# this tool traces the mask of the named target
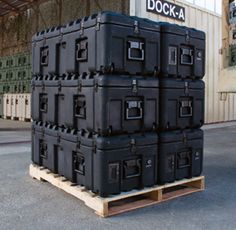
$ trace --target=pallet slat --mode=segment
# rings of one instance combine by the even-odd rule
[[[29,172],[30,176],[38,180],[42,181],[46,181],[68,193],[74,196],[84,202],[86,206],[87,206],[94,210],[99,216],[106,217],[118,214],[156,204],[182,196],[201,191],[205,190],[205,177],[203,176],[178,181],[161,186],[155,186],[151,188],[146,188],[142,190],[135,190],[106,198],[102,198],[81,186],[75,185],[69,181],[62,177],[57,174],[51,173],[49,170],[39,166],[31,164],[29,168]]]

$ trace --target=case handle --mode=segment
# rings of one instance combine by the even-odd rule
[[[181,48],[181,64],[186,65],[193,65],[193,50],[188,48]]]
[[[79,155],[75,155],[74,158],[75,172],[76,172],[82,175],[85,175],[85,158],[83,156]]]
[[[135,177],[139,177],[141,174],[141,159],[137,159],[133,160],[130,160],[124,161],[124,178],[127,179],[133,178]]]
[[[177,47],[171,47],[173,46],[169,47],[169,65],[177,65]]]
[[[76,99],[75,100],[75,117],[82,118],[84,118],[85,120],[86,116],[86,101],[84,100],[80,100],[82,99],[78,98]]]
[[[142,42],[132,41],[128,41],[129,45],[128,52],[128,58],[129,60],[140,61],[144,61],[144,51],[143,47],[144,43]],[[133,55],[134,51],[139,51],[138,52],[138,55]],[[136,52],[134,53],[137,54]]]
[[[126,101],[126,119],[129,120],[134,120],[141,119],[143,118],[143,114],[142,101]],[[132,111],[135,111],[135,115],[132,114]]]
[[[48,64],[49,50],[48,48],[43,48],[41,51],[41,65],[43,66],[47,66]]]
[[[191,157],[190,156],[191,152],[187,151],[189,152],[182,152],[177,154],[177,165],[178,169],[181,169],[186,168],[191,166],[191,159],[190,161]]]
[[[48,151],[47,144],[43,142],[40,142],[40,157],[45,158],[46,160],[48,153]]]
[[[87,61],[88,55],[88,42],[85,40],[80,41],[77,45],[76,58],[77,61]]]
[[[180,102],[180,117],[191,117],[193,115],[192,100],[188,99],[190,100],[184,100]]]
[[[117,183],[119,182],[120,174],[120,164],[118,163],[110,163],[108,167],[109,167],[109,175],[108,177],[109,183]]]
[[[47,112],[48,102],[48,98],[42,97],[40,99],[40,111],[46,113]]]

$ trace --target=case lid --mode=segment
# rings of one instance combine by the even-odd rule
[[[32,126],[32,131],[41,132],[43,132],[44,125],[43,122],[37,121],[33,121]]]
[[[182,79],[165,78],[161,78],[163,79],[160,79],[160,87],[163,88],[184,89],[187,87],[189,88],[187,89],[196,89],[203,90],[205,88],[205,84],[204,81],[200,80]]]
[[[50,135],[48,136],[58,137],[59,132],[58,131],[58,127],[55,125],[50,124],[46,124],[44,130],[45,134]]]
[[[175,24],[173,24],[165,22],[161,22],[157,23],[159,24],[161,28],[161,32],[164,33],[170,33],[182,36],[186,36],[187,33],[190,37],[200,39],[205,40],[205,32],[192,28],[186,27],[187,26],[182,26]]]
[[[196,139],[202,139],[203,137],[203,131],[200,129],[197,129],[193,130],[186,130],[182,131],[180,130],[176,131],[172,131],[164,132],[160,133],[159,138],[159,142],[162,143],[180,142],[183,142],[183,140],[188,141]]]
[[[72,21],[68,23],[64,26],[62,28],[62,34],[70,33],[73,32],[77,31],[81,29],[81,20],[83,19],[78,19],[74,21]]]
[[[76,143],[78,140],[78,132],[76,130],[67,128],[60,128],[59,131],[59,135],[61,139],[71,142]]]
[[[78,19],[69,23],[64,27],[62,28],[62,32],[63,34],[70,33],[75,31],[79,31],[82,28],[87,28],[96,26],[98,23],[103,24],[111,24],[120,25],[128,27],[133,27],[133,29],[136,25],[138,28],[156,31],[160,33],[160,28],[158,24],[156,22],[146,19],[141,18],[118,13],[110,11],[103,11],[99,13],[91,15],[92,16],[81,18],[83,19]]]
[[[156,133],[146,133],[144,134],[122,135],[117,136],[103,137],[96,137],[95,142],[97,149],[106,150],[119,149],[124,148],[128,148],[132,146],[132,145],[137,146],[144,146],[157,144],[158,140],[158,137]]]
[[[126,26],[133,27],[137,25],[139,28],[157,31],[158,31],[159,33],[160,29],[159,25],[155,22],[148,19],[142,18],[135,16],[131,16],[123,14],[113,12],[109,11],[102,11],[104,12],[100,12],[97,16],[97,22],[99,19],[101,24],[102,23],[107,24],[105,23],[116,24]]]
[[[138,87],[149,88],[158,88],[159,86],[159,79],[155,77],[142,77],[138,76],[118,75],[96,75],[95,77],[95,81],[99,87],[124,87],[129,88],[135,85]]]
[[[40,41],[44,39],[48,39],[50,38],[59,36],[61,34],[62,30],[60,26],[56,27],[53,27],[46,29],[43,30],[34,34],[32,38],[32,42],[35,42]]]
[[[61,78],[60,82],[62,87],[77,87],[81,86],[86,87],[94,87],[94,77],[93,75],[85,74],[86,75],[81,75],[79,76],[75,75],[70,77],[70,76],[65,77]]]

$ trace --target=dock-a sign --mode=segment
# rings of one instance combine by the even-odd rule
[[[153,13],[162,15],[176,20],[183,21],[184,23],[185,19],[185,8],[183,7],[167,1],[161,0],[146,0],[146,8],[148,12],[152,12]]]

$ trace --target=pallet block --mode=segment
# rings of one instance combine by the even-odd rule
[[[185,195],[205,190],[205,177],[203,176],[196,177],[189,179],[185,179],[171,183],[166,184],[161,186],[156,186],[139,190],[133,190],[129,192],[125,192],[118,195],[111,196],[107,198],[102,198],[81,186],[75,185],[69,181],[65,178],[53,173],[49,170],[43,167],[31,164],[29,168],[29,172],[30,176],[38,180],[42,181],[46,181],[68,193],[74,196],[84,202],[86,206],[87,206],[94,210],[96,214],[100,216],[105,217],[111,216],[130,211],[147,206],[156,204],[179,197]]]

